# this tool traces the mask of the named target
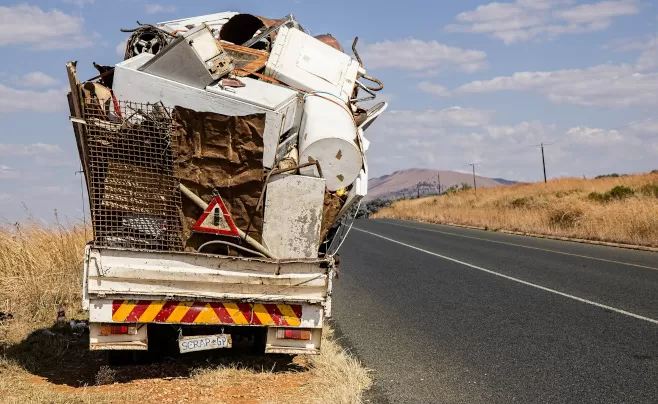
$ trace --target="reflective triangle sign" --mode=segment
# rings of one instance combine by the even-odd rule
[[[192,227],[192,231],[229,236],[240,237],[237,229],[223,201],[219,195],[216,195],[204,212]]]

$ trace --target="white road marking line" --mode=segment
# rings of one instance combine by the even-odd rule
[[[411,245],[368,231],[355,227],[354,228],[355,230],[369,234],[406,247],[453,262],[512,281],[528,286],[584,303],[631,317],[649,322],[654,324],[658,324],[658,320],[653,319],[635,314],[630,312],[605,305],[575,296],[542,286],[529,282],[506,275],[490,270],[465,262],[439,254]]]
[[[448,235],[464,238],[479,240],[494,243],[514,246],[523,248],[530,249],[577,257],[618,264],[623,265],[655,270],[658,270],[658,268],[644,265],[636,264],[613,260],[566,252],[514,243],[495,240],[481,237],[477,237],[426,228],[421,227],[417,227],[384,221],[381,221],[380,223],[413,229],[426,231]]]

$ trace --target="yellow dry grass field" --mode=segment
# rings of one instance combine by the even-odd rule
[[[84,245],[91,232],[85,233],[84,227],[44,226],[29,222],[24,224],[0,226],[0,312],[12,314],[12,319],[0,317],[0,403],[92,403],[96,404],[133,402],[146,403],[351,403],[360,402],[363,393],[371,384],[370,374],[357,360],[343,350],[334,339],[330,329],[325,329],[322,354],[317,356],[257,355],[220,353],[201,363],[178,358],[151,365],[110,367],[102,353],[88,351],[88,335],[54,325],[59,307],[65,307],[67,318],[84,318],[80,306],[82,258]]]
[[[547,183],[519,184],[508,186],[458,192],[441,196],[399,201],[377,213],[372,217],[403,219],[445,224],[455,224],[484,227],[490,230],[503,230],[647,246],[658,247],[658,173],[653,173],[595,179],[563,178],[552,180]]]

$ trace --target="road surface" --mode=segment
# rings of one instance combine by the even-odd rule
[[[647,252],[518,236],[452,227],[393,220],[357,220],[341,252],[340,276],[334,285],[334,322],[343,341],[374,372],[375,386],[367,399],[371,402],[422,403],[658,403],[658,253]]]

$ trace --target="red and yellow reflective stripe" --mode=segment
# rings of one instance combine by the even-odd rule
[[[300,327],[302,320],[302,305],[205,302],[160,301],[141,300],[137,301],[125,300],[114,300],[112,307],[112,321],[117,322],[140,323],[167,323],[200,324],[258,325]]]

